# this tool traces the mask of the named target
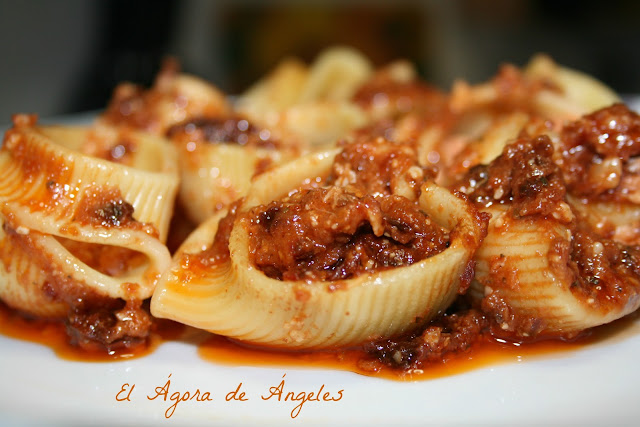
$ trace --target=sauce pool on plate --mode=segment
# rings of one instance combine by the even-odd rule
[[[426,369],[404,372],[385,367],[375,371],[366,370],[361,363],[367,355],[361,349],[303,352],[285,352],[252,347],[230,340],[224,337],[197,331],[196,335],[202,339],[189,339],[190,342],[197,342],[198,353],[203,360],[211,363],[232,366],[269,367],[289,367],[348,371],[364,375],[402,381],[419,381],[461,374],[477,369],[508,363],[519,363],[541,358],[558,357],[596,345],[606,345],[640,334],[640,316],[637,312],[613,323],[592,329],[586,335],[572,341],[548,340],[529,343],[511,343],[495,339],[485,335],[475,342],[469,351],[447,356],[443,362],[430,364]],[[169,321],[156,321],[149,344],[132,349],[116,350],[106,354],[103,350],[87,350],[76,347],[69,342],[64,323],[29,319],[0,304],[0,333],[8,337],[36,343],[49,347],[60,359],[82,362],[111,362],[143,357],[152,354],[163,342],[179,341],[188,334],[188,327]]]

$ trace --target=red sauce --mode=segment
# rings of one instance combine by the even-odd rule
[[[574,341],[548,340],[526,343],[499,342],[486,334],[475,342],[468,351],[456,354],[450,354],[440,363],[430,364],[427,369],[406,372],[386,367],[374,372],[361,368],[362,362],[365,355],[362,349],[353,349],[330,351],[300,352],[288,352],[268,350],[249,346],[213,334],[199,346],[199,354],[205,360],[213,363],[231,366],[237,366],[326,369],[354,372],[363,375],[401,381],[410,381],[427,380],[461,374],[478,369],[504,364],[525,362],[537,359],[563,356],[597,344],[612,343],[619,339],[627,338],[640,332],[640,325],[637,318],[639,314],[635,313],[613,323],[593,329]]]
[[[456,375],[487,367],[510,363],[519,363],[547,357],[561,357],[588,347],[601,344],[611,344],[638,334],[640,327],[637,312],[613,323],[592,329],[587,335],[572,341],[548,340],[522,344],[499,342],[492,338],[485,336],[475,342],[468,351],[447,356],[442,363],[435,363],[420,371],[404,372],[386,368],[373,372],[362,369],[361,362],[364,356],[363,351],[354,349],[330,351],[300,352],[287,352],[261,349],[235,342],[224,337],[202,333],[205,338],[198,346],[199,355],[207,362],[229,366],[274,367],[290,368],[327,369],[353,372],[363,375],[402,381],[426,380]],[[131,349],[121,349],[108,353],[83,349],[70,345],[64,326],[61,322],[52,322],[28,319],[0,304],[0,335],[49,346],[60,359],[82,362],[112,362],[144,357],[152,353],[164,342],[180,339],[187,328],[175,322],[156,319],[148,346]]]
[[[184,329],[183,325],[169,321],[156,319],[147,345],[140,345],[129,348],[121,347],[107,352],[102,348],[83,348],[71,344],[65,325],[62,321],[49,321],[41,319],[30,319],[0,303],[0,334],[8,337],[40,344],[49,348],[61,359],[80,362],[110,362],[147,356],[157,349],[162,342],[178,338]]]

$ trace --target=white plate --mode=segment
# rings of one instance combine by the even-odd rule
[[[486,367],[458,375],[420,382],[397,382],[338,371],[284,368],[227,367],[199,358],[196,345],[180,342],[167,342],[149,356],[138,359],[108,363],[71,362],[59,358],[48,348],[41,345],[0,336],[0,425],[250,425],[479,425],[551,424],[592,425],[637,424],[640,417],[637,390],[640,379],[638,356],[640,352],[640,320],[618,335],[577,351]],[[294,419],[297,402],[283,401],[286,393],[317,392],[322,386],[334,399],[342,389],[342,398],[337,402],[307,401]],[[165,417],[173,402],[169,399],[175,392],[192,394],[200,389],[200,398],[208,391],[211,400],[179,402],[169,420]],[[283,400],[263,400],[284,379]],[[228,401],[224,398],[240,385],[247,401]],[[166,403],[161,397],[150,400],[166,383],[171,380]],[[131,390],[129,400],[117,401],[128,394],[120,390]]]

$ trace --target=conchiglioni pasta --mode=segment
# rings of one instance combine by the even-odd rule
[[[477,264],[475,280],[472,286],[472,295],[482,300],[483,311],[494,318],[501,329],[521,337],[544,335],[571,335],[595,326],[611,322],[636,310],[640,305],[640,279],[635,266],[640,259],[636,249],[615,242],[591,229],[586,224],[579,210],[574,210],[568,202],[564,176],[561,168],[554,162],[553,147],[547,136],[529,140],[521,139],[506,147],[500,157],[486,167],[473,171],[460,188],[492,215],[488,233],[476,255]]]
[[[299,148],[273,138],[269,130],[256,127],[244,118],[230,116],[216,119],[202,118],[188,121],[170,128],[167,134],[179,153],[178,158],[181,174],[180,199],[190,219],[199,224],[247,193],[252,177],[299,154]]]
[[[248,117],[252,122],[271,130],[278,139],[298,141],[300,145],[311,148],[333,143],[348,132],[366,124],[368,120],[366,112],[350,99],[357,90],[373,73],[373,68],[368,59],[353,49],[336,47],[321,53],[313,64],[307,68],[298,61],[292,60],[283,61],[268,77],[259,82],[238,98],[236,105],[237,110]]]
[[[477,254],[476,280],[471,289],[483,302],[484,311],[493,316],[499,326],[505,333],[512,332],[521,337],[552,335],[570,336],[589,328],[605,324],[631,313],[640,306],[640,277],[621,263],[615,263],[609,259],[602,263],[597,274],[589,276],[577,257],[576,246],[581,244],[586,253],[584,259],[616,258],[625,252],[612,242],[602,243],[604,239],[587,235],[582,231],[573,230],[553,219],[527,218],[514,218],[507,210],[489,209],[495,219],[490,225],[488,234]],[[635,264],[637,255],[633,255],[634,261],[624,261]]]
[[[130,301],[128,309],[138,309],[140,302],[150,296],[162,272],[168,267],[170,256],[163,242],[166,238],[177,186],[177,171],[173,151],[167,143],[154,137],[130,132],[111,134],[118,137],[112,141],[101,141],[106,145],[126,140],[137,147],[139,153],[153,152],[151,159],[132,155],[131,162],[135,167],[121,165],[81,153],[82,145],[91,139],[90,128],[36,127],[34,118],[17,115],[13,128],[7,132],[0,155],[0,190],[2,233],[2,276],[0,296],[6,304],[21,311],[42,317],[65,318],[78,309],[88,309],[96,300],[107,306],[109,300]],[[110,338],[117,340],[126,338],[116,334]],[[100,262],[100,256],[114,259]],[[121,263],[108,265],[108,261]],[[113,342],[101,342],[107,346]]]
[[[361,343],[368,340],[386,337],[416,328],[443,311],[457,295],[474,251],[482,236],[483,222],[469,204],[434,184],[423,184],[418,207],[447,232],[448,244],[441,252],[411,264],[395,268],[365,270],[361,274],[336,281],[306,279],[290,280],[276,278],[256,266],[247,221],[242,213],[265,210],[265,204],[283,197],[301,185],[318,186],[330,172],[336,155],[335,151],[306,156],[262,175],[253,184],[246,198],[236,208],[239,215],[232,221],[228,244],[229,257],[212,263],[202,260],[212,256],[209,251],[221,221],[217,216],[203,224],[187,241],[177,257],[172,268],[159,285],[152,299],[151,308],[154,316],[167,317],[194,326],[245,341],[274,347],[297,348],[328,348]],[[343,187],[329,187],[324,197],[329,198],[331,193]]]

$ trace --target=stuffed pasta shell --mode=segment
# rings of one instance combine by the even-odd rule
[[[131,344],[146,338],[151,322],[150,316],[142,307],[142,301],[150,296],[162,272],[169,266],[170,256],[165,244],[178,182],[174,151],[163,139],[129,131],[95,134],[90,128],[38,127],[33,116],[17,115],[14,120],[14,127],[7,131],[0,154],[0,260],[0,298],[9,306],[30,315],[65,320],[75,342],[84,345],[101,345],[107,348]],[[82,153],[84,146],[116,147],[124,145],[129,146],[128,166]]]
[[[640,253],[637,248],[617,242],[599,233],[569,201],[568,193],[573,188],[567,185],[566,176],[556,162],[553,144],[548,136],[523,137],[508,145],[500,156],[488,165],[473,168],[459,187],[484,211],[492,215],[487,236],[476,255],[477,265],[475,279],[471,287],[473,296],[480,300],[483,311],[495,322],[499,333],[512,334],[519,338],[550,335],[570,336],[592,327],[610,322],[631,313],[640,306]]]
[[[344,149],[311,154],[260,175],[252,184],[246,197],[235,203],[226,216],[220,214],[203,223],[189,238],[175,256],[173,265],[154,292],[150,307],[154,316],[173,319],[186,324],[251,343],[280,348],[328,348],[356,344],[414,329],[423,325],[446,308],[459,292],[464,292],[473,274],[472,257],[485,232],[486,219],[467,202],[432,183],[433,172],[416,165],[414,149],[376,140],[348,145]]]

